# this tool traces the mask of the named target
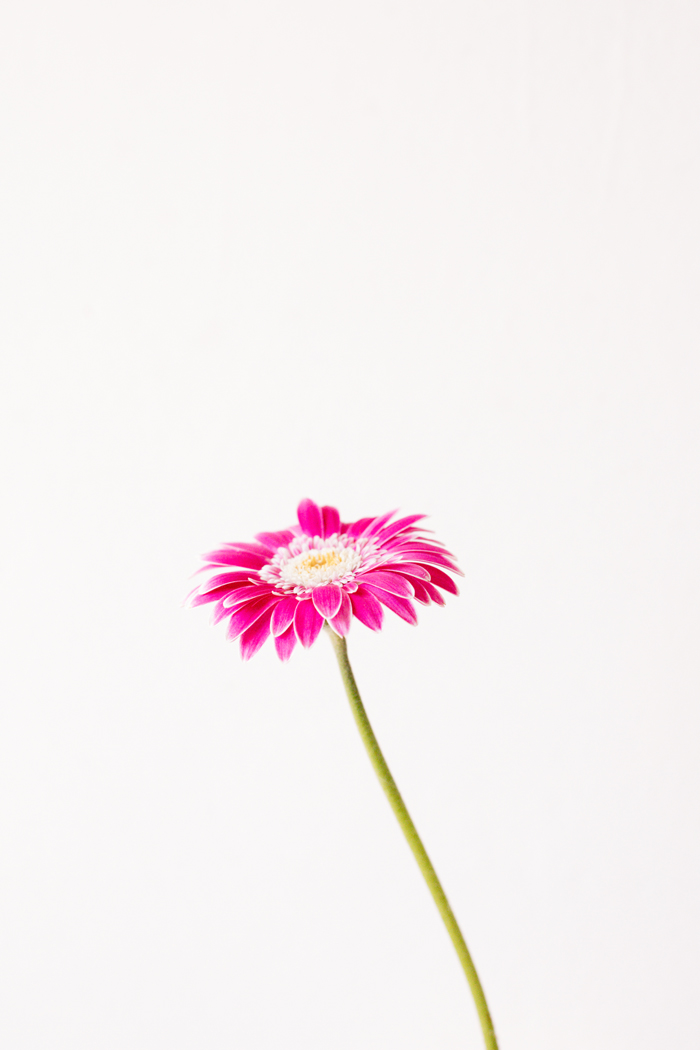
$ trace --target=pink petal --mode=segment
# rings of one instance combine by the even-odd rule
[[[308,599],[298,602],[294,618],[294,628],[298,639],[305,648],[309,648],[317,638],[323,624],[323,617],[317,612],[312,601]]]
[[[241,635],[240,643],[241,653],[244,660],[250,659],[262,646],[270,633],[270,619],[272,614],[270,610],[263,614],[254,624]]]
[[[392,538],[387,544],[387,549],[398,554],[419,550],[432,551],[448,557],[453,557],[450,553],[442,544],[437,541],[432,541],[420,534],[413,534],[415,535],[397,536]]]
[[[347,528],[347,535],[353,538],[356,538],[362,534],[365,530],[375,519],[369,517],[363,518],[351,524]]]
[[[268,559],[261,554],[251,552],[232,549],[222,549],[210,553],[204,556],[205,560],[213,564],[228,565],[253,569],[257,570],[263,567],[266,563]]]
[[[201,594],[226,584],[246,583],[250,581],[251,575],[248,571],[243,570],[223,573],[215,575],[208,580],[206,584],[201,585],[200,590]]]
[[[390,572],[378,570],[371,570],[360,575],[363,584],[371,584],[383,590],[402,597],[412,597],[413,593],[413,588],[411,583],[404,577],[395,572]]]
[[[405,517],[394,522],[383,529],[377,539],[380,544],[382,544],[389,539],[398,533],[402,532],[409,528],[413,523],[426,517],[426,515],[420,514],[416,514]]]
[[[393,510],[375,519],[374,519],[372,524],[366,531],[368,535],[376,535],[381,529],[393,516],[397,510]]]
[[[411,582],[415,579],[422,581],[430,581],[430,574],[427,569],[415,563],[407,562],[408,563],[395,562],[381,565],[382,570],[395,572],[399,574],[410,578]]]
[[[278,637],[285,633],[293,621],[298,601],[296,596],[282,598],[276,606],[272,614],[271,629],[273,636]]]
[[[231,550],[240,551],[267,556],[267,552],[260,543],[235,542],[228,542],[223,545],[226,549]]]
[[[230,620],[227,635],[232,640],[240,635],[250,627],[269,610],[276,603],[276,599],[265,596],[248,603],[235,610]]]
[[[297,510],[299,523],[303,532],[311,537],[323,535],[323,520],[321,510],[319,506],[309,499],[303,499],[299,505]]]
[[[361,622],[371,629],[377,631],[381,629],[383,618],[383,610],[377,598],[370,592],[362,587],[359,587],[357,591],[350,596],[353,613]]]
[[[290,624],[286,631],[282,635],[275,636],[274,641],[276,650],[279,657],[282,661],[287,661],[296,645],[297,639],[295,633],[293,624]]]
[[[257,598],[268,597],[272,594],[272,588],[268,584],[256,584],[244,585],[234,589],[229,589],[229,593],[223,601],[228,607],[232,607],[253,600]]]
[[[391,593],[377,589],[371,588],[367,585],[368,591],[369,589],[381,603],[394,612],[409,623],[413,624],[417,624],[417,616],[414,608],[410,601]]]
[[[426,582],[422,584],[423,588],[434,602],[438,605],[443,606],[445,605],[445,600],[441,591],[431,583]]]
[[[231,592],[231,585],[225,585],[200,594],[197,590],[193,591],[188,598],[189,604],[193,607],[197,607],[201,605],[220,600],[228,596]]]
[[[329,621],[334,631],[342,637],[348,633],[350,626],[352,615],[352,606],[350,598],[347,593],[343,592],[341,606],[339,611],[335,617]]]
[[[413,548],[409,550],[401,550],[401,556],[410,556],[410,560],[416,563],[421,564],[428,563],[429,570],[433,564],[443,567],[460,575],[464,575],[462,571],[447,557],[443,554],[431,549],[421,548]]]
[[[223,602],[219,602],[214,608],[212,618],[212,623],[215,625],[231,614],[231,609],[224,606]]]
[[[432,583],[455,595],[459,594],[458,588],[453,580],[445,573],[430,565],[429,570]]]
[[[431,601],[431,598],[423,583],[416,581],[413,583],[415,593],[413,598],[425,605],[429,605]]]
[[[294,537],[294,533],[290,530],[283,530],[276,532],[265,532],[256,534],[256,540],[269,551],[275,553],[279,547],[288,545]]]
[[[421,545],[437,547],[441,549],[445,549],[445,545],[440,540],[436,539],[430,530],[421,527],[418,529],[410,529],[410,535],[406,537],[400,536],[395,537],[396,542],[408,542],[417,539]],[[430,535],[424,535],[424,533],[430,533]]]
[[[341,607],[342,599],[342,590],[340,586],[336,584],[328,584],[328,585],[317,587],[313,589],[311,597],[314,605],[319,614],[325,619],[330,619],[336,615]]]
[[[329,506],[322,506],[323,530],[323,536],[328,537],[340,531],[340,516],[338,511],[335,507]]]

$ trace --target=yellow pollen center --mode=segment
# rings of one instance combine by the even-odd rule
[[[294,589],[301,588],[303,592],[338,581],[349,580],[362,563],[361,555],[353,546],[337,542],[321,548],[311,547],[288,559],[282,559],[278,569],[270,570],[270,576],[263,575],[266,570],[261,570],[261,575],[271,581],[278,580],[282,589]]]
[[[300,569],[308,571],[312,570],[333,568],[341,563],[341,558],[337,550],[325,550],[321,551],[311,550],[298,563]]]

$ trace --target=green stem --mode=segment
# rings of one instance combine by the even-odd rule
[[[357,726],[374,769],[428,886],[455,948],[473,996],[481,1025],[487,1050],[498,1050],[493,1024],[482,987],[469,951],[439,880],[381,751],[362,702],[348,658],[346,640],[339,637],[326,623],[325,627],[330,637],[338,662],[342,678]]]

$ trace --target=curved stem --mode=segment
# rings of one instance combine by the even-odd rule
[[[362,702],[348,658],[346,641],[325,624],[326,629],[330,637],[339,665],[341,674],[354,717],[364,744],[378,778],[430,890],[456,951],[470,987],[480,1021],[487,1050],[498,1050],[493,1024],[482,987],[469,951],[439,880],[381,751]]]

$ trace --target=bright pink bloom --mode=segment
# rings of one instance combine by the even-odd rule
[[[353,616],[375,631],[381,629],[384,605],[412,625],[418,621],[412,599],[427,605],[433,602],[444,605],[441,589],[457,595],[455,583],[445,570],[462,575],[450,554],[438,541],[424,537],[414,524],[426,516],[412,515],[389,523],[395,512],[342,524],[336,507],[320,507],[307,498],[298,507],[299,524],[283,531],[257,534],[255,543],[231,543],[203,557],[214,576],[192,593],[191,605],[214,603],[214,623],[229,617],[228,638],[239,638],[243,659],[252,657],[272,633],[279,658],[288,660],[298,640],[306,648],[313,644],[326,620],[338,635],[346,636]]]

